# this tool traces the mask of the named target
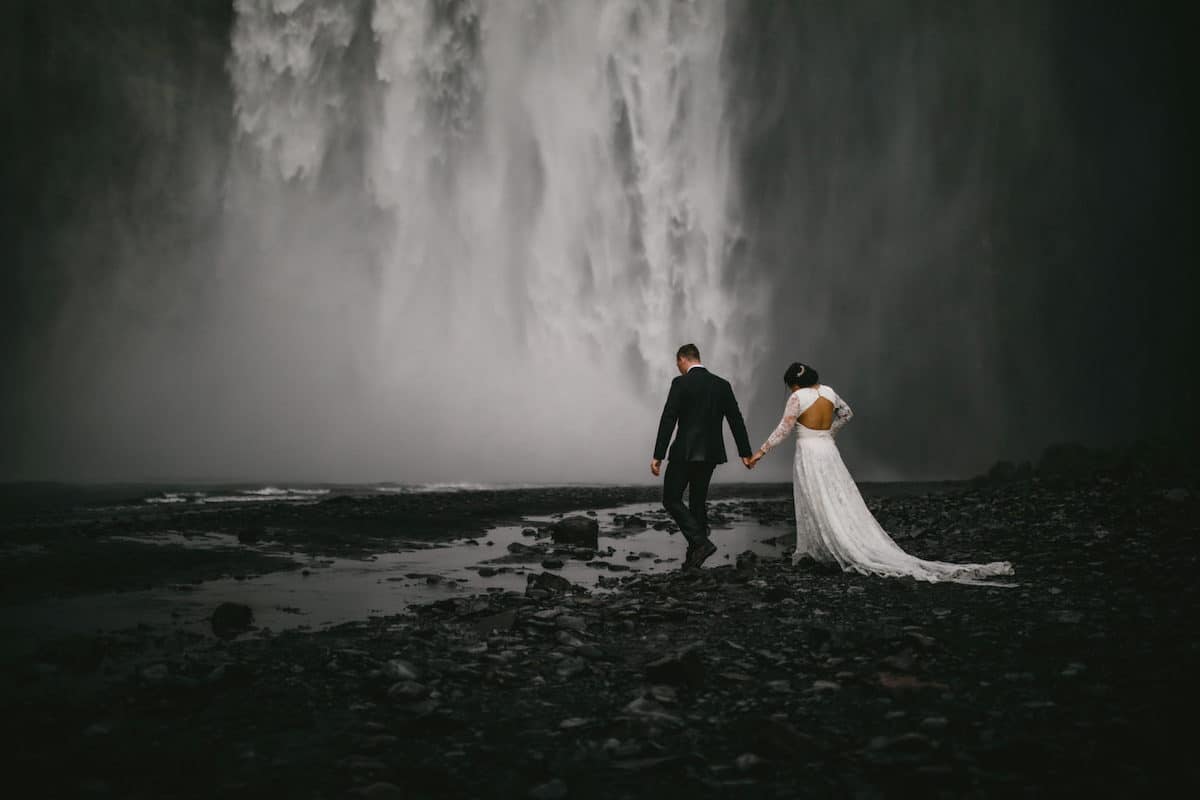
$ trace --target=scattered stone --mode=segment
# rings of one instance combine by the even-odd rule
[[[543,591],[551,594],[568,592],[575,588],[573,584],[565,578],[551,573],[544,572],[529,575],[527,579],[527,588],[526,593],[530,594],[531,590]]]
[[[220,638],[227,639],[233,638],[251,628],[253,624],[254,615],[250,607],[242,603],[224,602],[217,606],[210,618],[210,623],[214,634]]]
[[[587,718],[573,717],[562,720],[559,725],[559,729],[568,730],[583,727],[591,724],[592,720]]]
[[[384,782],[376,782],[356,790],[358,795],[369,800],[404,800],[408,795],[404,792],[395,784]]]
[[[534,787],[529,791],[528,796],[531,800],[562,800],[568,796],[568,789],[566,783],[560,779],[557,778]]]
[[[740,755],[736,758],[735,763],[738,770],[742,772],[750,772],[760,767],[765,763],[763,759],[756,754],[747,752]]]
[[[599,524],[595,519],[578,516],[571,516],[558,521],[551,526],[552,538],[555,543],[567,544],[598,549]]]
[[[414,666],[410,663],[404,660],[398,659],[391,659],[385,665],[383,672],[386,677],[394,681],[413,681],[417,680],[419,676]]]
[[[662,703],[673,704],[678,701],[678,693],[674,686],[666,685],[655,685],[650,688],[649,693],[655,700]]]
[[[578,656],[565,658],[560,662],[555,671],[560,677],[569,678],[584,672],[588,669],[585,659]]]
[[[587,621],[582,617],[573,615],[563,614],[555,618],[555,623],[560,627],[567,628],[582,632],[586,631],[587,627]]]
[[[564,630],[560,630],[556,636],[556,640],[561,644],[568,647],[575,648],[582,647],[584,643]]]
[[[424,699],[429,694],[429,690],[426,686],[411,680],[404,680],[396,683],[391,686],[388,691],[388,696],[394,700],[398,700],[404,702],[412,702]]]
[[[662,657],[646,665],[645,672],[647,679],[654,683],[689,686],[694,688],[700,686],[704,679],[704,664],[696,647],[691,647],[674,654]]]
[[[496,614],[484,617],[474,622],[473,627],[476,632],[483,635],[495,630],[509,630],[514,626],[517,613],[515,609],[510,609]]]
[[[149,682],[155,683],[164,681],[168,677],[169,673],[167,665],[162,663],[158,663],[146,667],[141,670],[140,674],[143,679]]]

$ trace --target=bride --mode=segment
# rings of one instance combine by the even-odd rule
[[[792,564],[807,556],[821,562],[835,562],[845,571],[894,577],[905,576],[932,582],[982,583],[983,578],[1014,573],[1010,562],[959,564],[919,559],[903,551],[882,528],[867,507],[834,442],[834,434],[853,417],[851,409],[831,387],[819,383],[817,370],[798,362],[790,365],[783,378],[790,391],[781,422],[747,465],[752,468],[795,427],[797,434],[793,478],[797,541]]]

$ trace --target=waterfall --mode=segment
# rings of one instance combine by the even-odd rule
[[[230,62],[240,143],[255,153],[262,181],[275,184],[280,197],[308,195],[305,228],[345,229],[346,221],[330,218],[354,208],[372,221],[360,230],[371,246],[364,262],[315,265],[323,287],[342,281],[361,287],[346,326],[380,399],[422,417],[422,426],[444,446],[469,454],[474,434],[460,422],[480,410],[480,395],[461,393],[464,381],[487,388],[490,439],[499,448],[532,438],[577,436],[580,418],[603,419],[606,451],[620,439],[609,465],[641,464],[679,344],[694,340],[715,370],[744,386],[763,348],[749,323],[761,309],[764,289],[738,264],[744,249],[723,51],[726,12],[722,3],[673,0],[608,0],[582,3],[461,0],[238,0]],[[270,260],[273,249],[290,250],[283,243],[264,241],[258,270],[295,270]]]

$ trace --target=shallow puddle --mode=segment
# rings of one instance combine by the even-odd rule
[[[564,515],[528,518],[531,525],[494,528],[482,537],[379,554],[367,559],[319,558],[295,555],[305,568],[241,579],[228,578],[141,591],[81,596],[0,609],[0,640],[30,644],[70,633],[91,633],[132,627],[139,624],[175,626],[210,634],[209,616],[221,601],[240,602],[252,607],[258,629],[315,628],[380,615],[402,613],[409,605],[491,591],[525,591],[528,574],[550,571],[591,590],[605,591],[598,580],[679,569],[687,544],[681,535],[653,529],[653,523],[668,519],[659,504],[643,503],[598,511],[595,515],[601,527],[596,560],[587,563],[564,554],[555,556],[564,566],[545,570],[539,557],[525,564],[512,561],[509,544],[534,545],[548,540],[522,534],[523,527],[544,525]],[[792,544],[789,525],[765,526],[741,516],[740,509],[753,508],[753,500],[710,503],[712,511],[729,519],[723,524],[714,523],[711,538],[719,549],[705,564],[706,569],[729,563],[747,549],[763,557],[777,557]],[[224,535],[198,537],[166,532],[150,536],[121,538],[195,547],[231,546],[237,538]],[[643,530],[628,531],[613,521],[635,514],[650,524]]]

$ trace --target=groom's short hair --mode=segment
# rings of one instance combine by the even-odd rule
[[[682,345],[677,352],[677,359],[684,358],[698,362],[701,360],[699,351],[696,345],[691,343]]]

